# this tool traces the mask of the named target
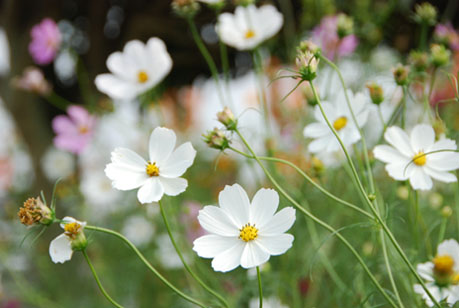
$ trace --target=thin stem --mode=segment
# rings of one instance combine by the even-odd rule
[[[364,188],[361,182],[351,158],[347,150],[338,134],[326,115],[316,90],[312,82],[310,81],[311,88],[313,92],[315,99],[326,122],[329,127],[332,131],[334,135],[337,139],[344,153],[349,165],[351,169],[351,172],[357,184],[357,188],[362,194],[366,203],[368,204],[373,214],[378,222],[382,227],[385,232],[395,248],[412,273],[423,288],[428,296],[437,307],[441,308],[441,307],[437,300],[433,297],[431,293],[426,286],[424,282],[401,248],[394,236],[384,221],[381,217],[366,193]]]
[[[379,232],[382,245],[383,255],[386,267],[390,282],[399,305],[401,308],[405,308],[402,302],[395,282],[392,271],[388,256],[387,249],[384,232],[381,229]]]
[[[445,235],[446,227],[448,219],[447,217],[443,217],[442,220],[440,227],[440,229],[438,239],[437,245],[439,245],[443,240]]]
[[[43,97],[55,107],[63,111],[66,111],[68,106],[72,104],[71,102],[70,102],[53,91],[48,95]]]
[[[120,308],[124,308],[114,300],[111,298],[102,285],[98,276],[86,252],[86,250],[82,250],[82,252],[90,268],[93,275],[100,290],[105,297],[110,303],[116,307]]]
[[[262,169],[265,174],[272,183],[281,194],[295,206],[298,210],[318,224],[325,228],[338,238],[351,252],[355,257],[378,290],[383,296],[391,305],[393,307],[397,307],[393,301],[386,293],[382,287],[371,272],[359,254],[354,248],[339,232],[329,225],[315,216],[311,213],[305,209],[297,202],[280,186],[255,153],[246,140],[236,128],[236,133],[241,139],[249,151]]]
[[[325,195],[331,199],[352,209],[372,220],[375,218],[369,213],[353,204],[339,198],[328,191],[314,181],[303,171],[297,166],[289,161],[274,157],[262,157],[258,156],[259,160],[271,161],[279,163],[285,164],[293,168],[311,184],[315,187]],[[253,158],[255,157],[250,155],[231,147],[230,148],[231,150],[244,156],[248,158]]]
[[[259,296],[259,308],[262,308],[263,306],[263,293],[262,289],[261,276],[259,266],[256,267],[257,273],[258,282]]]
[[[225,307],[229,307],[229,306],[226,300],[220,295],[215,291],[205,284],[193,271],[187,263],[184,258],[173,236],[164,208],[161,201],[158,202],[160,209],[160,211],[164,221],[168,234],[173,245],[181,261],[185,268],[192,277],[207,291],[218,299]]]
[[[112,235],[125,242],[134,252],[138,257],[147,267],[150,271],[154,274],[168,287],[173,291],[186,300],[190,302],[203,308],[207,308],[204,304],[182,292],[177,288],[163,276],[154,268],[137,248],[134,244],[121,234],[115,231],[108,229],[100,227],[86,225],[85,229],[92,230],[105,233]]]

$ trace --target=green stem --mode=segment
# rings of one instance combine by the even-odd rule
[[[161,201],[158,202],[160,209],[160,211],[164,221],[168,234],[173,245],[181,261],[185,268],[192,277],[208,292],[217,298],[225,307],[229,307],[228,302],[219,294],[204,283],[193,271],[187,263],[184,258],[173,236],[164,208]]]
[[[98,276],[87,254],[85,248],[82,252],[90,268],[93,275],[100,290],[107,300],[114,306],[119,308],[123,308],[123,307],[110,297],[110,296],[106,291],[102,285]]]
[[[48,95],[43,97],[55,107],[63,111],[66,111],[68,106],[73,104],[53,91]]]
[[[289,161],[274,157],[262,157],[258,156],[258,159],[262,160],[275,162],[285,164],[293,168],[311,184],[315,187],[325,195],[331,199],[358,212],[363,215],[372,220],[375,218],[369,213],[353,204],[341,199],[338,197],[332,194],[314,181],[303,171],[297,166]],[[255,157],[250,155],[231,147],[230,148],[231,150],[248,158],[253,158]]]
[[[426,50],[427,33],[428,29],[428,24],[424,22],[422,22],[421,27],[420,37],[419,44],[419,49],[422,50]]]
[[[263,293],[262,289],[261,276],[259,266],[256,267],[257,273],[258,282],[259,296],[259,308],[262,308],[263,306]]]
[[[147,267],[150,271],[154,274],[168,287],[173,291],[186,300],[194,304],[203,308],[207,308],[204,304],[182,292],[177,288],[163,276],[154,268],[137,248],[134,244],[121,234],[115,231],[108,229],[100,227],[86,225],[84,229],[92,230],[109,234],[114,236],[126,243],[134,252],[138,257]]]
[[[443,240],[445,235],[446,227],[448,219],[447,217],[443,217],[442,220],[440,227],[439,235],[437,245],[439,245]]]
[[[379,232],[382,245],[383,255],[387,271],[391,285],[399,305],[401,308],[405,308],[402,302],[395,282],[392,271],[388,256],[386,242],[384,233],[381,229]]]
[[[389,303],[393,307],[397,307],[393,301],[386,293],[382,287],[371,272],[359,254],[354,248],[339,232],[329,225],[315,216],[311,213],[305,209],[297,202],[280,186],[255,153],[246,140],[239,131],[238,129],[234,130],[241,139],[249,151],[262,169],[265,174],[268,178],[282,195],[295,206],[298,210],[318,224],[325,228],[338,238],[351,252],[355,257],[378,290]]]
[[[337,132],[331,123],[326,115],[316,90],[312,82],[310,81],[311,88],[314,94],[315,99],[326,122],[329,127],[332,131],[334,135],[337,139],[344,153],[349,165],[351,169],[351,172],[357,184],[357,189],[361,192],[364,197],[366,203],[367,203],[376,219],[381,226],[395,248],[416,279],[421,285],[429,297],[432,301],[437,307],[442,308],[438,302],[432,295],[419,275],[414,267],[411,263],[406,255],[403,251],[392,233],[384,221],[379,214],[377,210],[368,196],[361,182],[351,158],[347,150]]]

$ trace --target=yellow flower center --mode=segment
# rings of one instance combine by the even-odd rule
[[[258,237],[258,229],[248,223],[240,230],[240,233],[239,238],[246,242],[252,241]]]
[[[416,165],[421,166],[425,165],[426,161],[426,156],[423,151],[421,151],[415,155],[413,159],[413,161]]]
[[[254,37],[255,36],[255,32],[253,30],[249,29],[248,29],[245,34],[245,39],[249,39]]]
[[[81,225],[79,223],[75,222],[71,222],[64,225],[65,234],[72,239],[75,239],[81,229]]]
[[[146,167],[146,171],[147,175],[151,177],[155,176],[159,176],[159,169],[156,165],[156,163],[151,163],[149,161]]]
[[[434,267],[434,272],[438,274],[445,275],[449,275],[453,273],[454,259],[449,255],[440,255],[442,256],[437,256],[433,259]]]
[[[347,118],[343,116],[334,121],[333,125],[334,129],[338,131],[345,127],[347,124]]]
[[[89,132],[89,128],[87,126],[83,125],[82,125],[78,127],[78,130],[80,134],[85,134]]]
[[[139,71],[137,76],[138,78],[138,82],[141,83],[145,83],[149,78],[148,74],[144,71]]]

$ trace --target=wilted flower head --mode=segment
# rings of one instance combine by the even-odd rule
[[[24,71],[22,76],[13,79],[13,86],[19,89],[26,91],[35,93],[44,96],[46,96],[50,94],[52,88],[50,84],[45,78],[42,71],[38,68],[34,67],[27,67]]]
[[[62,219],[62,223],[60,225],[64,232],[51,241],[49,248],[49,253],[51,258],[54,263],[63,263],[71,259],[73,251],[84,250],[88,244],[83,230],[86,225],[86,222],[82,222],[75,219],[67,216]]]
[[[436,44],[432,44],[430,49],[431,53],[431,59],[432,63],[435,67],[439,67],[447,65],[449,63],[450,55],[451,57],[451,52],[443,45]]]
[[[393,67],[392,71],[396,84],[402,86],[408,84],[409,79],[408,78],[410,70],[408,66],[405,66],[401,64],[398,64],[394,69]]]
[[[193,17],[199,10],[200,8],[199,3],[195,0],[173,0],[172,3],[172,8],[175,13],[180,16],[190,18],[188,17]],[[205,2],[210,3],[210,1],[208,2],[206,1],[202,1]]]
[[[458,51],[459,49],[459,35],[453,27],[451,23],[449,22],[445,24],[440,24],[436,25],[434,32],[434,39],[438,42],[447,46],[453,50],[454,51]]]
[[[19,209],[18,216],[22,224],[29,226],[35,224],[42,224],[46,225],[50,224],[53,220],[53,214],[50,208],[43,203],[39,196],[36,198],[30,198],[26,200],[21,208]]]
[[[54,140],[54,144],[57,148],[68,151],[75,154],[80,154],[87,146],[91,138],[95,122],[95,117],[91,116],[87,110],[80,106],[74,105],[67,108],[67,112],[68,116],[62,115],[57,116],[53,119],[52,124],[53,129],[56,134]]]
[[[31,34],[32,40],[29,45],[29,51],[33,59],[37,64],[41,65],[45,65],[51,63],[54,59],[60,47],[61,41],[61,34],[57,25],[53,20],[49,18],[45,18],[38,24],[33,27],[30,34]]]
[[[223,151],[229,147],[230,141],[226,136],[224,132],[218,128],[214,128],[212,131],[208,131],[207,134],[203,134],[204,141],[212,148],[219,149],[219,150]]]
[[[369,91],[372,102],[376,105],[378,105],[383,102],[384,98],[384,95],[382,87],[374,82],[369,82],[371,83],[367,83],[366,86]]]
[[[236,127],[237,129],[237,120],[234,115],[232,111],[228,107],[224,107],[223,111],[217,113],[217,117],[218,121],[222,123],[228,130],[234,130]]]
[[[433,25],[436,23],[437,15],[437,10],[434,6],[427,2],[425,2],[421,4],[416,4],[415,9],[415,14],[414,18],[416,22],[422,24]]]

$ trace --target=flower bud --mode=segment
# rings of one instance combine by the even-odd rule
[[[429,58],[427,53],[419,51],[411,51],[408,58],[408,63],[413,66],[414,69],[419,72],[424,71],[426,70],[429,64]]]
[[[48,225],[52,223],[54,219],[54,214],[52,210],[48,206],[43,203],[39,197],[35,198],[30,198],[25,201],[23,205],[18,212],[18,216],[22,224],[29,226],[35,224],[39,224]]]
[[[436,67],[439,67],[444,66],[448,64],[450,59],[451,53],[445,46],[437,44],[432,44],[430,49],[431,53],[431,60],[432,64]]]
[[[35,67],[27,67],[24,71],[21,77],[16,77],[12,80],[12,84],[15,88],[29,92],[35,93],[42,96],[48,96],[50,93],[52,88],[48,81],[45,78],[42,71]]]
[[[345,14],[342,13],[338,15],[337,20],[337,33],[339,37],[339,38],[343,38],[349,35],[353,34],[353,30],[354,26],[353,19]]]
[[[223,151],[228,148],[229,148],[230,141],[226,136],[224,132],[217,128],[214,128],[212,131],[208,131],[207,134],[203,134],[203,138],[207,145],[213,148]]]
[[[409,68],[410,67],[404,66],[401,64],[399,64],[394,68],[392,70],[393,74],[396,84],[402,86],[408,84],[408,77],[410,71]]]
[[[64,226],[64,234],[70,239],[71,243],[72,250],[76,251],[80,250],[84,250],[87,246],[88,244],[83,230],[85,225],[85,223],[81,223],[77,221],[73,221],[73,222],[66,223]]]
[[[415,16],[414,18],[416,22],[422,24],[433,25],[436,23],[437,15],[437,9],[429,3],[425,2],[421,4],[417,4],[415,7]]]
[[[318,158],[315,156],[313,156],[311,160],[312,167],[316,174],[321,174],[325,169],[323,162]]]
[[[371,83],[367,83],[366,87],[368,88],[372,102],[376,105],[378,105],[384,101],[384,95],[382,87],[374,82],[369,82]]]
[[[441,211],[441,213],[442,217],[447,218],[451,217],[453,213],[453,211],[451,207],[449,206],[444,206]]]
[[[318,46],[311,42],[307,41],[302,41],[298,48],[296,60],[296,64],[298,68],[300,76],[302,80],[309,81],[313,80],[316,76],[317,67],[320,60],[317,58],[317,54],[320,50]]]
[[[199,3],[195,0],[173,0],[172,3],[172,8],[175,13],[181,17],[190,18],[194,17],[198,12],[200,8],[200,7]]]
[[[237,120],[232,112],[228,107],[224,107],[223,111],[217,113],[217,117],[218,121],[222,123],[228,130],[235,130],[237,127]]]

